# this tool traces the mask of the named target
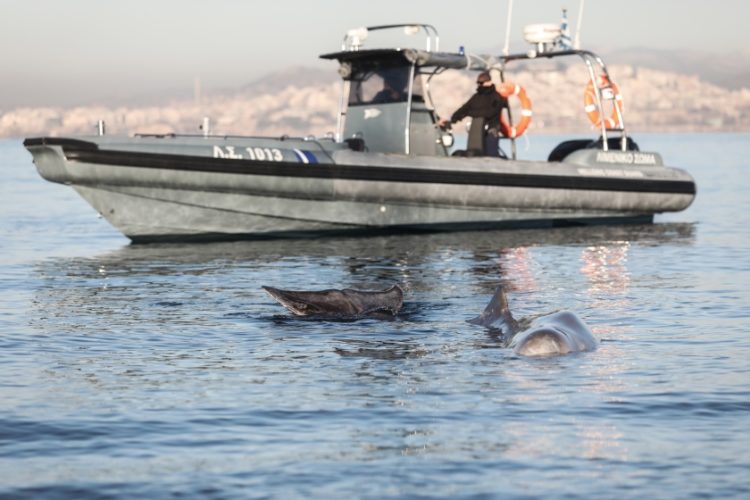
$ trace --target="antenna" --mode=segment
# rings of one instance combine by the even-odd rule
[[[509,55],[510,32],[512,15],[513,0],[508,0],[508,8],[506,28],[506,33],[505,44],[503,50],[503,55]]]
[[[580,0],[579,7],[577,23],[575,37],[573,46],[575,50],[580,50],[580,33],[582,22],[583,13],[585,0]]]

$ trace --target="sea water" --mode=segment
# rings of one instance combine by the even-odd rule
[[[688,169],[697,180],[698,197],[688,211],[660,216],[648,225],[186,245],[131,245],[68,187],[42,181],[20,141],[0,141],[0,496],[65,497],[345,498],[438,497],[748,498],[750,487],[750,135],[644,135],[636,138],[642,149],[660,151],[668,164]],[[597,351],[547,359],[518,358],[492,333],[465,321],[481,312],[499,283],[506,285],[514,314],[520,319],[569,308],[585,320],[601,343]],[[293,318],[261,289],[261,285],[298,289],[338,287],[380,289],[398,281],[407,289],[403,312],[393,320],[325,321]],[[549,136],[518,143],[520,156],[542,158],[563,138]]]

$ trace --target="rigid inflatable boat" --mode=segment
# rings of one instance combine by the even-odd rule
[[[641,151],[627,133],[619,94],[601,59],[590,51],[557,49],[554,40],[541,42],[530,53],[504,56],[473,56],[439,51],[437,31],[431,25],[387,25],[348,31],[340,51],[320,56],[338,62],[343,87],[335,134],[325,137],[260,137],[168,134],[125,137],[101,135],[74,138],[32,137],[24,141],[42,178],[71,186],[116,228],[135,242],[227,239],[373,231],[432,231],[505,227],[535,227],[605,223],[652,222],[654,214],[684,210],[696,196],[694,179],[683,170],[665,166],[659,153]],[[531,119],[530,107],[521,99],[523,109],[516,123],[507,111],[502,120],[502,130],[511,142],[513,154],[505,158],[472,155],[472,141],[483,132],[472,124],[466,151],[451,151],[452,134],[439,127],[429,90],[430,78],[446,70],[490,71],[505,84],[500,86],[509,96],[518,95],[518,86],[508,85],[508,66],[512,63],[570,56],[581,58],[590,75],[586,111],[598,129],[596,138],[564,142],[552,151],[548,161],[519,160],[513,143]],[[396,29],[424,34],[425,48],[364,48],[363,39],[373,31]]]

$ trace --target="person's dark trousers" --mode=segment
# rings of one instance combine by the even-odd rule
[[[485,156],[497,157],[501,156],[499,152],[498,141],[497,133],[493,130],[488,130],[484,138],[484,152]]]

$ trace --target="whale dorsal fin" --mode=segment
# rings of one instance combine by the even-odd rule
[[[470,323],[490,328],[501,329],[504,335],[514,334],[517,328],[517,323],[513,317],[509,309],[507,297],[504,289],[501,285],[497,287],[494,295],[482,313],[478,316],[468,321]]]

